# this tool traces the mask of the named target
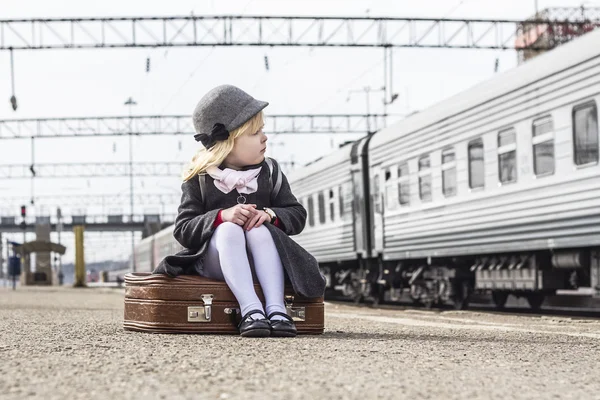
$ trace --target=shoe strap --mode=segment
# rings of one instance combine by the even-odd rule
[[[281,316],[287,319],[288,321],[293,322],[293,320],[288,314],[281,312],[276,311],[271,313],[270,313],[268,317],[268,318],[270,321],[273,316]]]
[[[265,313],[261,310],[256,309],[248,312],[243,316],[240,322],[240,325],[243,321],[244,323],[251,315],[256,314],[260,314],[266,318],[266,317]]]

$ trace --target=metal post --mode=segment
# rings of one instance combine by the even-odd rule
[[[8,266],[10,254],[9,251],[10,242],[9,244],[8,236],[6,239],[6,272],[7,272],[6,276],[8,279],[9,266]],[[5,288],[7,283],[5,279],[4,284],[4,286]]]
[[[57,228],[58,240],[58,244],[61,244],[61,233],[63,228],[62,219],[62,212],[60,207],[58,207],[57,210]],[[58,273],[59,285],[63,285],[64,274],[62,268],[62,254],[58,254]]]
[[[388,74],[388,60],[387,62],[388,56],[387,58],[388,52],[388,47],[384,47],[384,84],[383,88],[384,92],[384,99],[383,103],[384,109],[384,127],[388,126],[387,125],[386,117],[387,113],[388,95],[387,97],[388,92],[387,88]]]
[[[84,248],[84,225],[77,225],[73,227],[75,238],[75,276],[74,287],[85,287],[86,285],[85,279],[86,273],[85,267]]]
[[[12,278],[12,289],[15,290],[16,290],[16,278],[17,274],[15,272],[17,271],[13,271]],[[23,264],[22,262],[23,266],[24,266],[24,261]],[[20,272],[23,274],[23,271]],[[21,256],[23,257],[25,256]],[[21,258],[23,259],[25,258]],[[24,252],[23,253],[24,255]],[[25,277],[26,279],[26,276]]]
[[[0,281],[1,279],[4,284],[5,282],[5,278],[3,262],[3,254],[2,249],[3,243],[2,238],[2,234],[0,231]],[[7,259],[7,268],[8,266],[8,257]]]
[[[15,111],[16,111],[18,107],[16,98],[15,93],[14,71],[14,69],[13,48],[9,46],[10,54],[10,62],[11,74],[12,94],[10,101],[14,112]]]
[[[130,267],[132,272],[135,272],[135,258],[134,254],[135,246],[134,240],[135,232],[133,226],[134,204],[133,172],[133,145],[132,138],[133,134],[132,127],[132,113],[131,106],[138,104],[130,97],[124,104],[129,106],[129,166],[130,188],[130,223],[132,227],[131,232],[131,265]]]
[[[370,87],[366,87],[364,88],[366,95],[367,117],[367,126],[368,134],[372,133],[371,132],[370,115]]]
[[[394,96],[393,83],[393,51],[394,51],[393,47],[389,47],[389,82],[390,104],[395,100]],[[387,112],[385,112],[384,120],[385,122],[386,127],[387,125]]]
[[[33,205],[35,204],[34,199],[34,187],[35,169],[34,165],[35,161],[35,139],[33,135],[31,138],[31,162],[30,171],[32,175],[31,176],[31,195],[30,204]]]

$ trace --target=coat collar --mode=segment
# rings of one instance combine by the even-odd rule
[[[241,168],[240,167],[240,171],[244,171],[252,169],[255,169],[263,166],[267,163],[263,160],[261,163],[245,166]],[[221,163],[218,168],[222,170],[223,170],[226,168],[227,168],[224,163]]]

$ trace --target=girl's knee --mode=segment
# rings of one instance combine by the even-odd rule
[[[263,224],[262,226],[253,228],[249,231],[244,232],[249,245],[258,245],[266,241],[272,241],[271,235],[268,229]]]
[[[224,239],[224,242],[229,243],[234,243],[245,244],[245,239],[244,232],[242,227],[232,222],[223,222],[216,228],[215,235],[218,235],[218,239]]]

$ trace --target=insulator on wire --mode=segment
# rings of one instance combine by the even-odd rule
[[[146,71],[147,73],[150,72],[150,57],[147,57],[146,62]]]
[[[10,100],[12,107],[13,110],[16,111],[18,106],[17,104],[17,100],[15,96],[13,95],[10,99]]]
[[[264,57],[265,67],[268,72],[269,70],[269,64],[268,57],[266,54]]]

